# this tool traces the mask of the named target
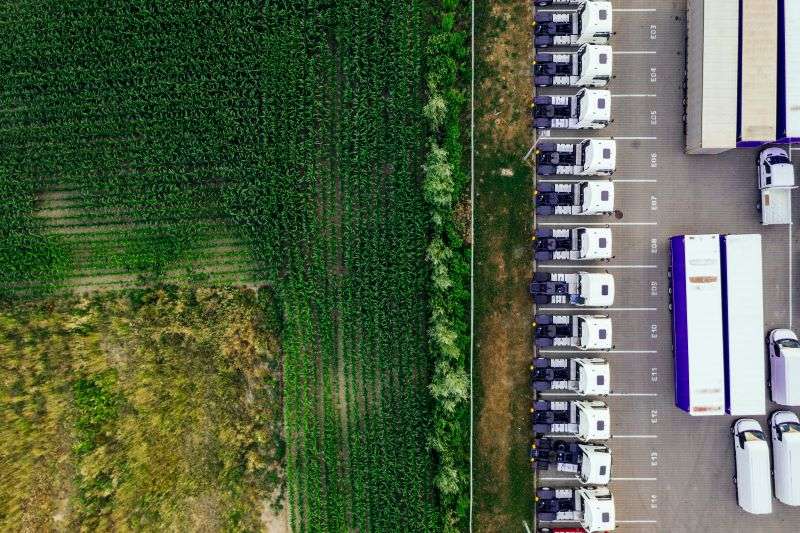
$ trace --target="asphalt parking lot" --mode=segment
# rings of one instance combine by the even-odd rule
[[[765,335],[772,328],[794,326],[800,316],[796,291],[800,266],[792,249],[798,247],[797,230],[786,226],[762,227],[757,209],[755,150],[734,150],[718,156],[689,156],[684,153],[683,114],[683,82],[686,27],[684,1],[656,0],[614,0],[614,78],[608,87],[612,93],[612,124],[604,130],[578,133],[578,137],[612,137],[617,140],[616,207],[623,217],[539,217],[538,226],[611,224],[615,257],[607,263],[552,263],[535,267],[542,271],[609,270],[616,278],[616,298],[613,307],[603,311],[613,318],[615,348],[605,355],[612,364],[612,395],[606,400],[611,407],[613,468],[610,487],[615,496],[618,531],[785,531],[800,518],[800,511],[774,500],[772,515],[752,516],[738,508],[733,478],[734,461],[730,430],[734,417],[691,417],[674,406],[671,324],[668,287],[669,237],[678,234],[731,233],[761,233],[763,242]],[[557,476],[546,472],[540,476],[539,485],[561,486]],[[552,130],[551,138],[575,138],[571,131]],[[570,89],[539,90],[539,94],[570,94]],[[544,349],[541,354],[563,355],[564,350]],[[794,219],[798,221],[798,199],[795,195]],[[799,171],[800,150],[793,151]],[[556,306],[543,306],[538,312],[555,310]],[[766,416],[758,419],[766,430]],[[778,408],[768,404],[768,413]]]

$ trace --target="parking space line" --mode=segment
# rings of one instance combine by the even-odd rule
[[[537,311],[574,311],[576,312],[591,311],[657,311],[659,308],[651,307],[644,307],[636,308],[632,307],[628,308],[620,307],[580,307],[579,309],[575,309],[572,307],[538,307]]]
[[[554,350],[540,349],[539,354],[568,354],[591,353],[615,353],[638,354],[658,354],[658,350],[607,350],[603,351],[593,350]]]
[[[539,226],[627,226],[654,226],[658,224],[657,222],[540,222]]]
[[[612,51],[613,56],[614,55],[655,55],[658,53],[655,51],[619,51],[616,50]]]
[[[659,437],[656,435],[621,435],[613,434],[615,435],[611,435],[611,438],[626,438],[647,439],[656,439]]]
[[[610,97],[615,98],[641,97],[655,98],[658,96],[655,94],[612,94]]]
[[[655,8],[615,8],[613,13],[628,12],[655,12],[658,10]]]
[[[617,136],[608,138],[611,140],[658,140],[658,136]],[[557,141],[580,140],[586,137],[553,136],[549,135],[543,135],[539,138],[549,140]]]
[[[614,269],[655,269],[659,267],[656,265],[610,265],[606,264],[596,265],[572,264],[553,264],[541,263],[537,266],[540,268],[569,269],[582,269],[591,268]]]
[[[656,524],[659,522],[656,520],[616,520],[616,523],[621,524]]]
[[[654,477],[653,478],[637,477],[611,477],[610,480],[613,481],[657,481],[658,479]]]
[[[538,396],[542,397],[561,396],[575,396],[580,395],[574,391],[564,391],[542,391],[538,392]],[[658,393],[620,393],[612,392],[606,396],[621,397],[658,397]]]
[[[547,178],[537,179],[537,182],[542,183],[577,183],[587,181],[586,179],[567,179]],[[611,182],[616,183],[657,183],[657,179],[612,179]]]

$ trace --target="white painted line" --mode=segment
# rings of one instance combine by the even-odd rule
[[[620,51],[614,50],[611,54],[618,55],[655,55],[658,53],[655,51]]]
[[[655,269],[659,267],[656,265],[614,265],[602,264],[598,265],[574,264],[560,264],[538,263],[539,268],[570,269],[602,268],[603,269]]]
[[[656,222],[540,222],[539,226],[655,226],[659,224]]]
[[[611,481],[657,481],[657,478],[653,477],[654,478],[634,477],[610,477]]]
[[[619,98],[640,97],[645,98],[643,97],[651,98],[655,98],[658,96],[655,94],[612,94],[611,97],[614,98]]]
[[[659,138],[655,136],[620,136],[616,137],[611,137],[610,140],[656,140]],[[548,136],[542,138],[556,141],[560,141],[579,140],[586,137]]]
[[[578,477],[573,475],[574,476],[553,477],[539,477],[538,479],[541,481],[568,481]]]
[[[615,353],[638,354],[657,354],[658,350],[607,350],[603,351],[593,350],[577,350],[579,349],[571,350],[549,350],[545,348],[542,348],[538,350],[540,354],[569,354],[592,353],[598,353],[602,354],[607,353]]]
[[[536,181],[542,183],[577,183],[587,181],[586,179],[567,179],[545,178],[541,178]],[[658,179],[613,179],[609,181],[616,183],[657,183]]]
[[[659,437],[656,435],[619,435],[615,434],[610,437],[615,438],[626,438],[647,439],[656,439]]]
[[[470,439],[469,448],[469,516],[468,521],[470,532],[473,528],[473,514],[474,480],[473,466],[474,454],[474,369],[474,356],[475,346],[474,335],[470,335],[469,346],[469,383],[470,387],[469,408],[470,421],[469,426]],[[470,205],[475,206],[476,193],[475,188],[475,41],[473,37],[470,41],[470,172]],[[475,312],[474,253],[470,253],[470,309],[469,313],[470,327],[470,332],[474,332]],[[475,36],[475,0],[470,0],[470,35]],[[475,246],[475,209],[470,209],[470,233],[473,237],[472,245]]]
[[[659,522],[656,520],[616,520],[616,523],[621,524],[656,524]]]
[[[614,8],[614,13],[625,12],[657,12],[656,8]]]
[[[581,307],[577,308],[571,307],[538,307],[536,311],[551,311],[558,312],[573,311],[577,312],[590,311],[656,311],[659,309],[654,307],[631,308],[617,307],[610,307],[606,308],[602,307]]]
[[[550,391],[542,391],[538,392],[538,396],[544,397],[557,396],[575,396],[579,394],[574,391]],[[658,397],[658,393],[616,393],[612,392],[606,396],[621,397]]]
[[[534,150],[536,146],[536,143],[534,143],[526,154],[522,159],[523,161],[528,159],[528,158],[530,155]]]

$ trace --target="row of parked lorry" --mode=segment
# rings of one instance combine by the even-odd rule
[[[607,486],[611,478],[611,450],[604,444],[611,436],[610,408],[599,398],[610,394],[610,364],[601,357],[543,357],[538,350],[552,347],[597,352],[613,348],[611,318],[592,312],[567,312],[572,305],[576,309],[609,307],[614,301],[614,276],[601,272],[536,272],[528,288],[536,305],[564,305],[565,313],[537,313],[533,318],[535,353],[530,370],[534,400],[531,408],[533,439],[530,456],[535,471],[563,473],[567,487],[540,486],[536,492],[536,515],[541,531],[612,531],[616,526],[614,498]],[[571,95],[535,95],[532,114],[534,128],[540,132],[553,129],[602,129],[611,122],[611,93],[602,89],[612,78],[613,52],[608,42],[612,33],[612,7],[609,1],[581,0],[534,0],[536,7],[560,7],[536,12],[534,26],[535,61],[532,74],[535,87],[573,87],[579,90]],[[533,152],[537,175],[550,180],[538,182],[535,194],[535,213],[543,217],[555,215],[601,216],[614,214],[614,183],[608,179],[616,169],[616,142],[611,139],[582,139],[551,142],[545,134]],[[613,257],[611,229],[590,226],[537,228],[533,240],[533,255],[536,262],[609,260]],[[566,400],[541,399],[543,393],[571,398]]]

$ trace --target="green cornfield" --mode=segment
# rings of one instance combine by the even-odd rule
[[[264,283],[272,285],[281,303],[288,494],[291,527],[296,531],[426,531],[442,529],[442,519],[433,485],[434,461],[428,446],[432,403],[428,389],[432,365],[426,329],[429,274],[425,259],[431,223],[421,188],[426,145],[423,60],[427,29],[421,0],[185,1],[2,1],[0,26],[0,293],[15,294],[74,287],[115,287],[144,280],[178,278],[211,283]]]

